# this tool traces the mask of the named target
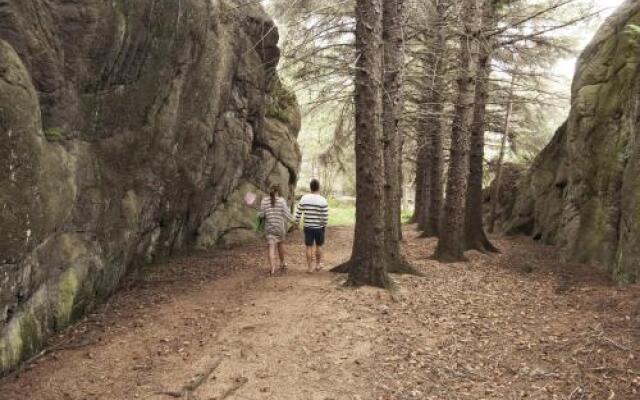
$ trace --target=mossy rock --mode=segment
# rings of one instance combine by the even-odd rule
[[[623,282],[634,282],[640,278],[640,181],[640,135],[637,128],[640,112],[637,105],[640,100],[640,37],[629,32],[628,26],[640,26],[640,2],[628,0],[606,21],[579,58],[572,90],[572,106],[568,121],[534,162],[519,190],[511,218],[511,226],[534,225],[532,233],[547,243],[555,242],[569,259],[590,264],[609,272],[613,279]],[[532,214],[532,221],[522,219]]]
[[[51,127],[44,130],[44,134],[47,140],[51,142],[61,142],[69,139],[70,135],[65,129],[57,127]]]
[[[242,200],[232,196],[249,181],[256,191],[266,189],[269,180],[293,187],[300,164],[300,151],[296,139],[301,121],[295,97],[282,86],[275,71],[279,58],[277,29],[260,5],[235,0],[215,1],[116,0],[83,2],[83,19],[70,12],[68,2],[48,2],[46,14],[37,7],[23,7],[19,1],[3,3],[3,28],[0,33],[0,149],[0,265],[10,265],[8,283],[0,283],[0,343],[1,375],[31,354],[53,332],[64,328],[97,302],[114,293],[124,275],[141,265],[158,262],[166,256],[188,250],[196,243],[200,227],[210,228],[213,245],[223,237],[251,238],[234,232],[250,231],[254,210],[241,209]],[[57,28],[72,25],[72,30]]]

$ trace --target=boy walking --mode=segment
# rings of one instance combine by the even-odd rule
[[[329,209],[327,200],[320,194],[320,184],[317,179],[313,179],[310,184],[311,193],[303,196],[298,205],[295,218],[295,224],[298,225],[302,217],[304,218],[304,233],[306,249],[306,254],[308,269],[308,273],[321,270],[322,253],[322,249],[325,239],[325,230],[328,223],[328,217]]]

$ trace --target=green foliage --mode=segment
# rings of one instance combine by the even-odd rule
[[[409,223],[413,216],[413,211],[409,210],[402,210],[401,215],[401,220],[402,224],[407,224]]]
[[[640,37],[640,26],[634,25],[628,25],[626,28],[626,33],[630,35],[638,37],[639,35]]]
[[[278,120],[285,123],[289,123],[292,121],[292,117],[290,113],[286,110],[280,107],[279,103],[273,102],[267,106],[266,111],[266,117]]]
[[[279,82],[277,82],[271,92],[271,98],[266,107],[266,117],[278,120],[287,124],[293,122],[295,117],[294,114],[298,106],[296,96],[291,92],[284,88],[284,86]]]
[[[264,232],[265,222],[265,218],[263,217],[257,216],[252,222],[252,227],[253,231],[257,233],[261,233]]]
[[[59,127],[49,127],[44,130],[44,134],[46,139],[51,142],[60,142],[68,139],[68,136],[64,129]]]
[[[355,202],[343,202],[339,201],[334,198],[328,198],[330,210],[329,219],[329,226],[351,226],[355,225],[355,217],[356,213]],[[403,210],[401,215],[402,223],[406,225],[412,217],[412,212],[409,210]]]
[[[640,26],[632,24],[626,26],[624,33],[628,35],[629,39],[629,40],[634,47],[636,47],[640,45]]]
[[[355,203],[350,203],[340,202],[335,199],[331,198],[329,200],[329,206],[330,210],[329,217],[329,226],[351,226],[355,225],[355,216],[356,214]]]

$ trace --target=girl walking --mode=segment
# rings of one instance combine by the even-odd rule
[[[260,217],[265,218],[264,229],[269,247],[268,254],[270,269],[270,275],[275,274],[277,262],[279,257],[281,271],[286,273],[287,267],[285,260],[285,252],[284,241],[286,237],[287,230],[286,226],[288,221],[293,222],[294,218],[290,212],[286,200],[281,196],[280,185],[273,185],[270,190],[269,196],[262,200],[259,212]]]

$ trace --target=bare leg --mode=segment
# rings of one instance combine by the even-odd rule
[[[314,253],[313,250],[314,250],[313,246],[307,246],[306,249],[306,255],[308,268],[308,272],[312,272],[313,270]]]
[[[316,261],[316,271],[318,271],[321,269],[322,253],[322,247],[320,246],[316,246],[316,251],[315,255]]]
[[[283,269],[286,269],[286,265],[285,260],[286,253],[285,249],[284,242],[279,242],[277,246],[280,263],[280,267]]]
[[[275,273],[276,261],[277,256],[276,253],[276,243],[270,241],[269,246],[269,262],[271,275]]]

